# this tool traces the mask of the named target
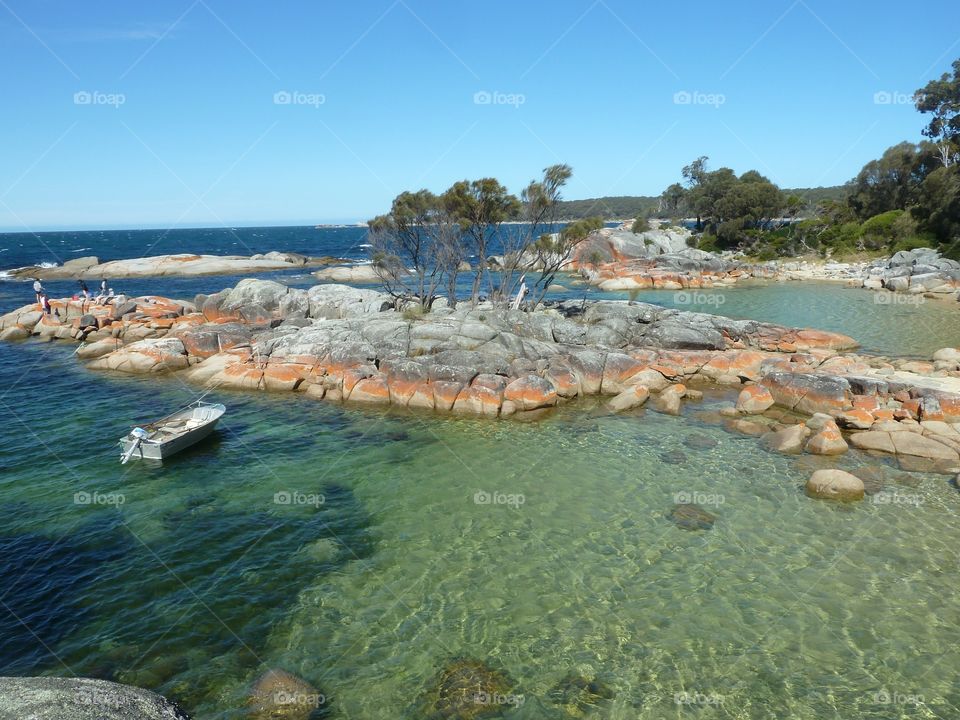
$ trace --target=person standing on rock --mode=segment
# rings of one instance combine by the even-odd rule
[[[82,295],[83,295],[84,300],[89,300],[90,294],[88,287],[82,278],[78,280],[78,281]]]
[[[39,295],[39,300],[41,307],[42,311],[47,315],[51,315],[51,308],[50,304],[49,299],[45,292],[41,291]]]
[[[42,310],[41,295],[43,294],[44,290],[39,278],[35,278],[33,285],[34,293],[35,291],[36,302],[40,305]]]

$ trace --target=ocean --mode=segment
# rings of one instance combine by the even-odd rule
[[[217,390],[210,398],[228,406],[216,436],[160,466],[138,461],[121,467],[116,442],[131,424],[172,411],[193,399],[200,390],[171,377],[127,377],[88,370],[74,359],[72,344],[25,342],[0,347],[0,675],[90,676],[143,686],[177,700],[195,719],[241,720],[251,682],[267,668],[282,668],[309,681],[325,697],[325,718],[420,720],[437,679],[456,657],[481,661],[509,677],[511,697],[482,716],[515,720],[710,718],[950,718],[960,713],[960,638],[958,494],[948,477],[899,472],[886,460],[853,451],[835,461],[763,451],[756,439],[728,432],[717,412],[736,392],[717,388],[673,418],[647,410],[612,417],[591,400],[566,405],[538,424],[445,417],[319,403],[304,396]],[[860,339],[871,351],[929,355],[930,348],[960,344],[957,305],[876,306],[868,292],[821,284],[762,284],[724,290],[694,309],[839,330]],[[249,228],[226,230],[117,233],[54,233],[32,246],[30,236],[0,236],[2,264],[12,266],[87,254],[104,258],[172,252],[250,253],[280,250],[363,259],[362,229]],[[801,486],[824,463],[885,477],[882,493],[850,506],[810,500]],[[122,280],[123,290],[186,297],[235,284],[237,277]],[[677,498],[693,498],[716,517],[711,527],[682,527],[670,519]],[[0,282],[4,311],[31,301],[28,283]],[[316,283],[311,274],[299,270],[267,275],[302,287]],[[643,292],[638,299],[680,308],[674,292]],[[591,294],[570,276],[561,281],[571,294]]]

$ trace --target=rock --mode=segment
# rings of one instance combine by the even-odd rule
[[[547,380],[535,375],[528,375],[508,383],[504,391],[504,399],[513,402],[517,409],[525,411],[556,405],[558,396],[555,387]]]
[[[234,310],[249,306],[260,308],[268,312],[279,310],[281,300],[288,294],[288,287],[278,282],[253,278],[247,278],[240,281],[235,287],[228,291],[220,306],[221,310]]]
[[[960,349],[956,348],[944,348],[937,351],[933,354],[933,360],[938,361],[944,361],[952,363],[960,363]]]
[[[953,462],[960,462],[960,454],[954,449],[932,439],[912,432],[892,433],[890,437],[898,455],[908,455],[937,460],[943,460]]]
[[[801,422],[778,431],[767,433],[762,439],[767,448],[774,451],[786,454],[796,454],[801,452],[806,438],[810,433],[809,429]]]
[[[670,520],[681,529],[694,531],[711,529],[716,521],[716,516],[693,503],[679,503],[674,505],[669,515]]]
[[[326,705],[326,697],[304,680],[288,672],[278,669],[270,669],[255,681],[248,698],[250,709],[249,717],[253,720],[308,720],[314,712]]]
[[[641,385],[637,385],[625,390],[613,398],[607,403],[607,407],[613,412],[621,412],[639,407],[645,403],[649,397],[649,392],[647,388]]]
[[[825,499],[847,501],[861,500],[864,496],[864,484],[859,478],[847,472],[836,469],[823,469],[813,473],[807,482],[805,488],[806,494],[811,497]]]
[[[175,338],[142,340],[123,347],[90,363],[89,367],[95,369],[106,369],[134,373],[156,373],[186,368],[189,364],[183,342]]]
[[[136,312],[138,307],[137,302],[133,300],[130,300],[113,307],[111,314],[111,318],[114,320],[118,320],[130,313]]]
[[[1,677],[0,682],[0,719],[28,718],[38,720],[188,720],[188,716],[175,704],[156,694],[136,687],[95,679],[41,677]]]
[[[673,465],[679,465],[687,462],[687,457],[680,449],[675,449],[660,453],[659,458],[664,464]]]
[[[806,444],[806,451],[813,454],[822,455],[837,455],[845,453],[848,449],[848,445],[839,430],[835,422],[831,418],[827,422],[822,425],[820,430],[813,435]]]
[[[895,454],[896,450],[892,440],[892,433],[874,429],[866,432],[855,433],[850,436],[850,444],[857,449],[878,451]]]
[[[76,356],[80,359],[86,360],[101,357],[114,351],[123,346],[118,339],[108,338],[110,339],[103,339],[80,346],[76,351]]]
[[[836,427],[834,419],[829,415],[822,413],[815,413],[804,422],[806,426],[815,433],[820,431],[826,427],[831,426]]]
[[[711,449],[717,445],[718,441],[708,435],[697,433],[689,434],[684,438],[683,443],[686,446],[692,449],[703,450]]]
[[[568,714],[579,717],[586,715],[597,709],[605,700],[611,700],[614,696],[613,690],[602,681],[596,678],[590,680],[583,676],[575,673],[570,673],[562,679],[549,691],[548,696],[552,702],[564,708]]]
[[[381,279],[377,272],[375,267],[371,264],[331,267],[314,272],[314,276],[323,281],[330,281],[338,283],[352,283],[371,284],[380,283]]]
[[[513,695],[513,683],[504,673],[491,667],[482,661],[466,658],[459,658],[452,661],[441,671],[428,688],[424,700],[425,710],[423,714],[432,719],[441,720],[470,720],[499,715],[512,704],[519,704],[520,695]],[[517,702],[511,703],[511,698]]]
[[[28,339],[31,335],[31,331],[24,327],[18,325],[14,325],[1,331],[0,332],[0,341],[14,341]]]
[[[771,393],[777,405],[806,414],[822,412],[832,416],[852,408],[850,385],[846,379],[838,377],[824,376],[801,373],[781,372],[773,372],[766,375],[761,382]]]
[[[673,415],[679,415],[681,407],[681,399],[685,391],[685,387],[681,384],[676,384],[662,390],[653,402],[654,409],[662,413]]]
[[[64,262],[61,267],[65,270],[76,271],[82,271],[100,264],[99,258],[95,256],[86,256],[77,258]]]
[[[728,427],[737,432],[748,435],[757,437],[761,436],[769,431],[769,426],[765,424],[754,422],[743,418],[730,421]]]
[[[836,421],[840,426],[846,428],[866,430],[871,428],[875,421],[874,417],[870,412],[856,407],[837,416]]]
[[[744,388],[739,394],[736,405],[736,409],[745,414],[759,414],[764,412],[775,404],[775,400],[771,392],[766,388],[761,385],[751,385]]]

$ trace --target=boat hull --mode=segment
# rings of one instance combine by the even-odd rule
[[[209,405],[202,408],[189,409],[172,416],[168,422],[172,422],[194,418],[202,423],[185,431],[179,431],[175,435],[138,441],[132,434],[124,438],[120,442],[122,456],[125,457],[131,450],[130,459],[163,460],[192,446],[208,437],[215,429],[225,409],[223,405]],[[198,419],[193,413],[202,413]]]

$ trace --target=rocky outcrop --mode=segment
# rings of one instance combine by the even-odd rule
[[[560,404],[593,394],[609,397],[607,408],[616,413],[648,404],[655,411],[676,415],[698,393],[690,384],[711,383],[743,387],[731,416],[753,416],[735,429],[752,434],[767,432],[766,445],[780,452],[834,455],[853,447],[891,453],[904,468],[924,466],[943,473],[958,465],[960,438],[951,425],[960,420],[960,356],[944,351],[935,363],[871,358],[843,352],[856,343],[843,335],[669,309],[649,304],[605,301],[552,303],[532,313],[463,303],[454,310],[438,300],[430,314],[411,316],[397,310],[393,298],[377,291],[326,283],[302,291],[268,280],[249,279],[218,293],[197,296],[194,303],[151,297],[124,299],[105,306],[60,299],[52,302],[59,316],[42,316],[30,305],[0,317],[0,337],[83,340],[76,354],[93,368],[133,373],[178,373],[189,382],[251,390],[299,392],[316,399],[467,415],[535,417]],[[913,427],[920,441],[894,441],[890,424],[898,430]],[[813,417],[804,425],[776,415],[786,413]],[[773,428],[761,422],[761,413],[773,417]]]
[[[381,279],[372,264],[366,263],[362,264],[340,265],[313,272],[313,274],[318,280],[340,283],[373,284],[381,283]]]
[[[869,265],[864,271],[864,287],[876,287],[878,283],[887,290],[915,293],[954,293],[960,288],[960,265],[957,261],[941,257],[937,250],[929,248],[920,248],[910,251],[900,251],[886,261],[882,261]]]
[[[0,680],[0,720],[62,720],[66,718],[73,720],[189,720],[188,716],[175,704],[154,693],[135,687],[94,679],[42,677],[23,678],[3,676]]]
[[[187,276],[253,273],[303,267],[313,267],[343,261],[337,258],[311,258],[295,253],[271,251],[249,257],[235,256],[176,254],[101,262],[95,257],[78,258],[53,267],[29,266],[8,271],[10,276],[19,278],[66,279],[134,278],[158,276]]]

